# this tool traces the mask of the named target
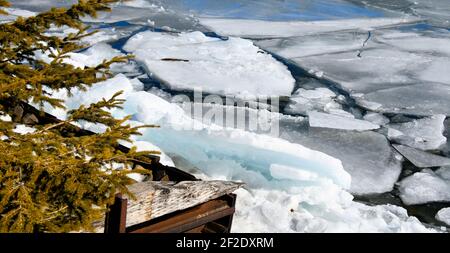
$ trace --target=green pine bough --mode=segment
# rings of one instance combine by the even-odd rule
[[[56,108],[64,108],[64,101],[52,98],[46,91],[64,89],[68,91],[75,88],[82,90],[111,77],[109,66],[114,63],[127,61],[130,57],[116,57],[93,67],[77,68],[64,62],[67,54],[90,46],[81,43],[81,39],[93,34],[80,18],[87,15],[95,18],[98,11],[110,11],[109,5],[119,0],[82,0],[69,8],[56,8],[29,18],[18,18],[13,22],[0,24],[0,179],[0,232],[62,232],[90,230],[92,222],[101,217],[112,202],[116,193],[130,194],[126,187],[134,182],[127,175],[135,171],[130,169],[135,161],[155,152],[137,152],[134,147],[128,152],[122,152],[117,149],[119,141],[129,141],[133,135],[139,135],[139,127],[133,127],[125,123],[130,118],[114,119],[107,109],[119,107],[124,101],[118,98],[120,93],[93,104],[70,111],[66,120],[51,124],[33,124],[34,132],[22,134],[13,131],[17,124],[23,124],[24,120],[16,114],[22,103],[31,102],[39,106],[42,113],[44,104],[48,104]],[[107,131],[90,136],[79,136],[72,134],[73,122],[84,121],[106,125]],[[75,28],[78,32],[61,37],[46,35],[46,31],[53,26]],[[51,62],[38,61],[34,56],[36,50],[50,55]],[[8,7],[9,3],[4,0],[0,0],[0,7]],[[7,14],[7,9],[0,8],[1,14]],[[117,169],[118,163],[121,169]]]

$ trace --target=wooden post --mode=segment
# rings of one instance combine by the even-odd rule
[[[116,194],[114,203],[110,208],[109,212],[107,212],[105,219],[105,227],[104,232],[107,233],[117,234],[118,233],[125,233],[126,231],[126,226],[127,206],[128,200],[125,198],[120,194]]]

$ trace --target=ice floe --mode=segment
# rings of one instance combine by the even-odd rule
[[[450,208],[442,208],[436,215],[436,219],[450,226]]]
[[[450,186],[449,167],[444,167],[435,172],[429,169],[425,169],[410,176],[404,179],[399,183],[400,197],[405,204],[410,205],[423,204],[431,202],[450,202]]]
[[[421,168],[438,167],[446,166],[450,166],[450,158],[440,156],[426,152],[413,148],[407,146],[399,145],[393,145],[395,149],[399,152],[407,159],[417,167]]]
[[[389,123],[391,121],[387,117],[381,114],[377,113],[370,112],[365,115],[364,115],[363,119],[367,121],[371,122],[378,125],[385,125]]]
[[[136,55],[136,59],[144,65],[149,73],[152,73],[173,90],[199,90],[203,92],[224,95],[232,95],[240,97],[253,96],[291,96],[295,81],[285,66],[277,61],[271,56],[263,52],[250,41],[238,38],[231,38],[226,41],[215,38],[208,37],[199,32],[176,34],[159,33],[148,31],[133,36],[126,44],[124,49]]]
[[[298,143],[309,148],[323,152],[341,160],[346,171],[350,173],[352,180],[350,192],[359,195],[388,192],[392,190],[399,177],[402,168],[401,164],[402,158],[391,147],[385,136],[376,132],[368,131],[363,132],[333,129],[313,128],[309,128],[309,123],[305,120],[304,122],[298,122],[292,123],[290,122],[280,121],[281,137],[295,143]]]
[[[424,118],[411,121],[412,122],[389,124],[388,127],[397,131],[388,133],[388,138],[394,141],[404,145],[423,150],[436,150],[445,144],[447,140],[445,136],[443,136],[445,115],[436,115]]]
[[[347,130],[352,130],[361,131],[372,130],[380,128],[380,126],[372,123],[368,121],[356,119],[348,117],[344,117],[337,115],[330,114],[312,111],[308,113],[310,127],[327,128]]]
[[[343,107],[335,101],[337,95],[329,89],[320,87],[312,90],[308,90],[301,88],[296,91],[289,99],[289,102],[284,111],[290,114],[295,114],[306,115],[310,111],[328,111],[328,113],[330,109],[340,109]]]

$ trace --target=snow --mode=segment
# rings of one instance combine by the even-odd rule
[[[87,89],[87,92],[81,90],[77,88],[71,90],[71,96],[69,96],[66,90],[53,91],[52,97],[65,100],[65,105],[67,110],[77,109],[79,106],[83,105],[87,106],[104,98],[107,99],[111,98],[114,94],[120,91],[125,93],[118,97],[120,99],[126,97],[128,93],[132,92],[135,89],[132,83],[127,77],[122,74],[119,74],[114,77],[105,81],[98,83]],[[67,115],[67,111],[63,109],[57,108],[53,108],[46,103],[44,106],[45,111],[55,116],[60,119],[66,119]]]
[[[440,156],[419,150],[406,146],[400,145],[393,145],[395,149],[399,152],[407,159],[417,167],[421,168],[438,167],[446,166],[450,166],[450,158]]]
[[[450,226],[450,208],[442,208],[436,215],[436,219]]]
[[[124,49],[136,55],[136,59],[144,65],[149,73],[153,73],[173,90],[200,90],[204,92],[223,95],[232,95],[242,97],[249,96],[289,96],[293,89],[295,81],[285,66],[277,61],[269,55],[262,52],[249,41],[237,38],[231,38],[225,41],[215,38],[208,37],[199,32],[185,33],[177,35],[147,31],[133,36],[126,44]],[[166,61],[162,59],[178,59],[178,61]]]
[[[311,21],[307,22],[301,21],[266,21],[260,20],[238,19],[204,18],[200,18],[200,23],[210,29],[221,35],[249,38],[271,38],[290,37],[310,35],[314,34],[332,32],[346,30],[373,30],[371,29],[401,24],[417,22],[417,18],[384,18],[362,19],[324,20],[326,21]]]
[[[389,124],[388,127],[397,130],[396,136],[390,136],[390,139],[401,144],[415,148],[423,150],[436,150],[446,143],[447,139],[443,136],[445,115],[435,115],[433,116],[419,119],[404,123]]]
[[[121,52],[117,50],[112,48],[109,44],[103,43],[98,43],[79,53],[68,53],[67,55],[68,57],[64,59],[65,63],[73,65],[75,67],[84,69],[86,67],[94,67],[102,63],[103,61],[112,59],[113,57],[120,56],[124,56]],[[53,59],[49,57],[50,52],[43,53],[40,51],[35,51],[35,56],[37,59],[45,61],[46,63],[50,63]],[[121,65],[116,63],[111,65],[112,71],[119,65]]]
[[[13,130],[13,132],[24,135],[27,134],[33,133],[37,130],[35,128],[27,126],[22,124],[18,124],[18,126],[17,124]]]
[[[256,231],[268,233],[281,232],[305,232],[310,233],[337,232],[430,232],[414,217],[409,217],[406,210],[400,207],[389,205],[375,206],[371,207],[352,201],[352,196],[332,185],[325,187],[307,187],[299,189],[293,189],[291,193],[277,190],[256,189],[249,191],[241,189],[236,192],[238,196],[236,206],[236,212],[232,232],[252,232]]]
[[[436,173],[429,169],[425,169],[410,176],[402,180],[399,184],[400,197],[404,203],[408,205],[412,205],[423,204],[433,202],[446,202],[450,201],[450,178],[445,178],[442,176],[448,175],[449,168],[443,168],[439,169]]]
[[[380,126],[367,121],[346,117],[318,112],[313,111],[308,113],[310,126],[312,127],[325,128],[339,129],[346,130],[352,130],[361,131],[372,130],[380,128]]]
[[[174,163],[173,160],[158,147],[153,144],[149,142],[143,141],[134,141],[133,144],[137,149],[136,151],[138,152],[145,151],[157,151],[162,153],[159,155],[158,155],[160,158],[160,163],[166,166],[174,167]]]

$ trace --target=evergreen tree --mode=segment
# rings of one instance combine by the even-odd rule
[[[119,0],[82,0],[69,8],[56,8],[29,18],[18,18],[13,22],[0,24],[0,197],[0,232],[64,232],[90,229],[93,221],[101,217],[117,192],[128,194],[127,186],[133,182],[127,175],[134,161],[141,159],[152,152],[137,152],[134,147],[128,152],[122,152],[117,149],[119,141],[130,141],[131,136],[139,134],[139,127],[133,127],[125,123],[130,118],[114,119],[107,109],[118,107],[125,101],[118,99],[120,93],[93,104],[70,111],[66,120],[59,123],[47,124],[38,124],[36,120],[25,120],[22,104],[30,102],[39,105],[42,112],[45,103],[58,108],[64,108],[64,101],[52,98],[48,91],[64,89],[70,93],[71,89],[77,88],[83,90],[112,76],[108,69],[112,63],[128,61],[128,57],[116,57],[95,67],[77,68],[64,62],[67,54],[88,47],[80,42],[83,37],[91,35],[89,28],[79,19],[86,15],[94,17],[98,11],[111,11],[108,5]],[[107,129],[104,133],[87,136],[77,135],[73,123],[84,121],[106,125]],[[75,28],[78,32],[62,37],[45,34],[51,26]],[[36,131],[22,135],[14,130],[17,124],[30,124]],[[49,55],[52,62],[45,62],[34,57],[36,50]],[[5,7],[9,5],[7,1],[0,0],[0,6]],[[123,169],[117,169],[118,163]]]

